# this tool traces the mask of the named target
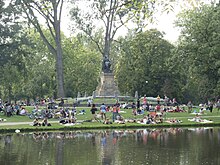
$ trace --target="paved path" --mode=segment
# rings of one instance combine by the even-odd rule
[[[34,122],[0,122],[0,126],[4,126],[9,125],[7,126],[12,125],[29,125],[33,123]],[[58,121],[48,121],[51,123],[58,123]]]
[[[33,123],[34,122],[0,122],[0,126],[4,126],[9,125],[7,126],[14,125],[27,125],[25,124],[29,125]],[[215,117],[220,117],[220,116],[201,116],[205,118],[212,117],[217,118]],[[48,121],[51,123],[57,123],[60,121]],[[177,118],[187,118],[185,117],[174,117]],[[166,118],[174,118],[172,117],[167,117],[166,115]],[[193,116],[191,117],[186,117],[189,118],[193,118]]]

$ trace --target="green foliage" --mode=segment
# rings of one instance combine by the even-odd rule
[[[12,3],[6,5],[3,0],[0,0],[0,50],[1,48],[0,57],[0,67],[9,62],[15,62],[17,58],[13,52],[16,51],[18,51],[20,42],[21,42],[21,29],[22,27],[18,20],[20,15],[19,9]]]
[[[116,0],[112,1],[96,0],[87,0],[90,10],[85,13],[77,8],[71,9],[71,16],[77,24],[76,27],[84,31],[87,35],[79,34],[75,37],[67,38],[60,32],[59,19],[54,18],[57,22],[51,21],[53,14],[51,14],[56,7],[61,12],[63,0],[59,7],[54,4],[62,1],[47,1],[21,0],[11,1],[5,4],[6,1],[0,0],[0,70],[1,74],[0,81],[0,98],[11,100],[12,99],[31,98],[51,96],[57,96],[57,56],[58,53],[64,59],[64,69],[60,68],[64,73],[64,80],[66,95],[70,97],[76,96],[78,92],[82,93],[86,92],[90,95],[96,88],[101,67],[102,55],[109,55],[117,77],[119,87],[122,94],[128,93],[133,96],[136,90],[141,95],[153,96],[166,94],[169,98],[176,97],[178,101],[185,102],[191,100],[195,103],[219,98],[220,94],[220,39],[220,25],[220,10],[219,5],[199,5],[193,6],[193,10],[187,10],[181,14],[176,22],[177,26],[181,28],[182,32],[178,45],[175,47],[165,40],[162,33],[154,29],[144,32],[141,31],[145,24],[153,20],[154,14],[160,10],[167,12],[172,11],[176,1],[161,1],[153,0],[147,1],[143,0],[137,1],[122,1]],[[127,26],[129,21],[138,24],[129,34],[126,38],[118,38],[118,42],[114,42],[116,31],[122,26]],[[32,29],[24,30],[19,6],[14,3],[26,5],[29,21],[35,25],[35,30]],[[47,29],[41,27],[34,14],[34,9],[39,9],[48,26]],[[193,1],[184,1],[184,3],[190,3]],[[97,24],[103,22],[103,27]],[[36,6],[31,9],[31,4]],[[36,34],[37,30],[42,35]],[[56,37],[56,34],[61,34]]]
[[[149,96],[155,96],[159,94],[162,95],[167,93],[166,89],[163,87],[166,81],[170,79],[168,70],[167,61],[171,55],[171,51],[173,47],[172,45],[163,39],[163,35],[158,31],[154,29],[132,36],[128,37],[123,43],[121,55],[119,62],[117,66],[116,74],[119,84],[120,91],[124,92],[124,93],[128,92],[134,96],[135,91],[138,91],[140,95],[146,94]]]
[[[40,35],[42,40],[49,50],[56,58],[56,82],[57,94],[56,96],[60,97],[64,97],[65,93],[64,90],[64,86],[63,65],[63,57],[61,43],[61,29],[60,31],[61,16],[64,0],[43,0],[45,1],[39,0],[41,1],[35,0],[16,0],[17,5],[21,7],[23,14],[27,17],[25,17],[29,24],[31,24],[36,30]],[[42,24],[41,26],[42,18],[46,25],[50,33],[50,37],[48,39],[44,33],[44,29]],[[52,40],[49,39],[52,38]]]
[[[100,72],[100,68],[101,58],[98,52],[93,49],[90,48],[90,44],[88,42],[86,45],[86,41],[82,38],[75,38],[67,39],[67,37],[64,41],[63,45],[64,51],[64,67],[65,81],[65,85],[66,89],[65,89],[67,96],[69,96],[76,97],[78,92],[83,93],[87,92],[87,94],[92,95],[92,93],[95,89],[98,84],[98,77]]]
[[[0,57],[0,68],[1,72],[0,83],[0,97],[4,99],[10,100],[15,97],[17,91],[22,80],[18,77],[23,74],[24,64],[23,57],[26,53],[21,48],[23,44],[27,43],[27,40],[25,36],[26,35],[24,31],[21,30],[23,30],[22,23],[20,19],[20,11],[19,7],[14,4],[14,1],[9,1],[11,2],[6,4],[1,0],[0,3],[0,50],[1,48]]]
[[[217,99],[220,95],[220,90],[219,86],[220,82],[219,76],[220,78],[220,55],[219,57],[220,51],[219,47],[220,45],[220,33],[219,35],[220,27],[220,8],[218,4],[217,6],[211,5],[205,5],[195,10],[189,10],[179,15],[179,18],[176,24],[182,28],[182,33],[178,47],[178,61],[182,62],[181,66],[185,72],[185,76],[187,79],[185,86],[187,92],[191,92],[195,100],[201,100],[206,101],[210,99]]]

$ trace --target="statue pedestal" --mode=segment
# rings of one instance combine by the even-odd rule
[[[96,90],[96,96],[99,97],[116,97],[120,94],[119,93],[118,87],[114,80],[114,74],[112,73],[104,73],[102,72],[100,77],[101,79],[101,81],[100,81],[98,86]]]

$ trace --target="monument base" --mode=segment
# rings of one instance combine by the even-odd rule
[[[118,87],[114,80],[114,74],[112,73],[106,73],[102,72],[100,77],[101,79],[98,86],[96,90],[96,96],[99,97],[116,97],[120,94],[119,93]]]

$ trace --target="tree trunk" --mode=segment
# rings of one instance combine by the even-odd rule
[[[56,19],[55,25],[56,41],[56,68],[57,72],[56,70],[57,75],[56,80],[57,78],[57,86],[58,84],[57,88],[58,92],[57,93],[58,97],[63,97],[65,96],[64,89],[64,81],[63,70],[63,66],[62,49],[61,44],[60,27],[60,22],[57,20]]]
[[[62,53],[62,49],[59,41],[59,44],[57,46],[56,64],[56,66],[57,72],[56,70],[57,75],[56,77],[58,86],[57,87],[58,91],[57,93],[58,97],[63,97],[65,96],[64,91],[64,83],[63,68],[63,64]]]

